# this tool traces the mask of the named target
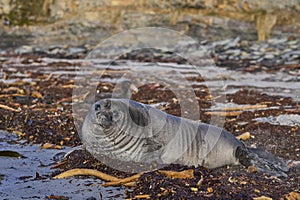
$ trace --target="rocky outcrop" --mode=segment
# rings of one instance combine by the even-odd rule
[[[67,0],[63,1],[51,0],[35,0],[31,1],[15,0],[0,0],[0,16],[2,17],[3,25],[25,25],[48,24],[59,24],[63,21],[74,24],[74,23],[81,24],[86,28],[92,28],[96,26],[100,26],[105,28],[112,27],[116,30],[122,30],[132,28],[148,26],[157,26],[172,27],[192,35],[190,32],[200,28],[203,30],[213,26],[232,31],[244,31],[247,35],[248,29],[257,29],[257,39],[264,40],[270,37],[273,29],[284,29],[285,32],[300,33],[300,0],[183,0],[168,1],[158,0],[141,0],[137,1],[133,0],[129,0],[125,1],[121,0]],[[70,32],[76,35],[78,30],[76,28]]]

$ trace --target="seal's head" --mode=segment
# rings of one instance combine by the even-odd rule
[[[116,99],[110,98],[108,99],[104,99],[97,102],[93,105],[92,110],[92,120],[93,124],[99,125],[103,129],[108,129],[114,126],[114,127],[118,126],[120,128],[128,127],[128,125],[133,126],[143,127],[147,126],[150,120],[148,110],[149,108],[137,102],[132,101],[127,99]]]
[[[97,124],[98,125],[104,129],[108,128],[117,123],[122,117],[123,113],[116,104],[116,102],[112,103],[112,100],[110,99],[104,99],[99,101],[94,104],[92,109],[94,114],[94,118],[93,123]]]
[[[82,129],[82,141],[88,151],[101,162],[120,170],[129,170],[133,172],[138,172],[157,168],[161,163],[160,156],[162,149],[161,141],[159,141],[159,136],[152,134],[156,128],[151,126],[153,125],[157,126],[158,123],[152,124],[151,117],[157,121],[165,121],[161,119],[161,115],[155,115],[156,112],[149,106],[127,99],[107,98],[109,99],[103,99],[93,104],[89,112],[84,121]],[[148,163],[146,165],[140,163]]]

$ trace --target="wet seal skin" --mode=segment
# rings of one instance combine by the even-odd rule
[[[103,162],[103,156],[108,158],[104,164],[112,164],[109,159],[114,160],[115,162],[138,163],[135,170],[139,171],[138,166],[146,166],[155,163],[155,167],[159,168],[170,163],[192,166],[196,166],[200,165],[211,169],[227,165],[232,165],[241,164],[247,167],[254,166],[260,171],[269,175],[276,176],[285,176],[289,169],[286,163],[279,158],[270,153],[260,149],[250,148],[246,147],[241,141],[237,139],[230,133],[220,128],[214,126],[167,114],[153,107],[127,99],[115,99],[112,98],[100,100],[93,105],[85,119],[82,130],[82,139],[88,151],[99,160]]]

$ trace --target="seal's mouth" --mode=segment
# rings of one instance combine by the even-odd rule
[[[102,127],[105,128],[107,128],[111,126],[113,122],[112,112],[108,111],[100,111],[96,113],[96,123]]]
[[[108,128],[113,125],[113,123],[120,119],[121,115],[120,112],[117,111],[113,109],[112,108],[111,100],[107,99],[104,99],[94,104],[95,118],[95,124],[97,124],[101,126],[103,128]]]

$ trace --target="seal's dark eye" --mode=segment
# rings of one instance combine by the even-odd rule
[[[101,107],[100,104],[95,104],[94,109],[96,110],[94,111],[99,111]]]

